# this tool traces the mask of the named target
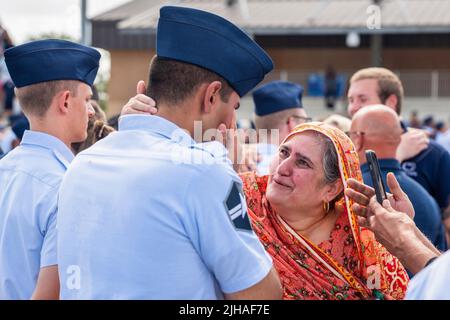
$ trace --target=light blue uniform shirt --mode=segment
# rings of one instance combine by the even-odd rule
[[[259,143],[257,146],[257,151],[261,159],[259,163],[257,165],[257,174],[260,176],[269,175],[269,173],[270,165],[272,161],[274,156],[277,154],[279,147],[273,144]]]
[[[251,229],[246,210],[241,181],[226,159],[226,151],[220,143],[196,144],[189,135],[174,124],[158,116],[128,115],[120,119],[120,131],[112,134],[78,155],[70,167],[61,186],[58,217],[58,258],[62,299],[223,299],[222,292],[233,293],[250,287],[261,281],[268,273],[272,265],[270,258]]]
[[[0,161],[0,299],[29,299],[34,291],[38,275],[41,268],[57,264],[56,241],[56,215],[58,190],[63,176],[70,162],[74,157],[70,150],[57,138],[47,134],[33,131],[26,131],[19,147],[12,151]]]
[[[411,300],[450,300],[450,251],[447,251],[446,253],[439,257],[428,266],[417,274],[409,283],[407,292],[406,299]]]

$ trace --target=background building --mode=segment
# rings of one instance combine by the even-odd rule
[[[324,111],[322,98],[313,98],[321,95],[323,90],[321,80],[326,67],[331,65],[339,75],[340,92],[345,94],[346,80],[357,69],[370,66],[384,66],[397,72],[404,83],[406,96],[405,111],[416,109],[423,114],[429,112],[422,106],[429,105],[429,111],[447,120],[450,100],[450,13],[450,0],[287,0],[283,1],[261,0],[240,1],[236,0],[181,0],[170,4],[191,7],[216,13],[232,21],[248,32],[273,57],[275,69],[266,80],[283,79],[297,82],[305,86],[307,97],[305,102],[313,107],[307,111],[315,116]],[[149,61],[155,52],[155,34],[160,7],[170,3],[166,1],[148,0],[135,0],[92,18],[92,45],[108,50],[111,55],[111,76],[108,90],[109,96],[108,114],[116,113],[135,93],[136,81],[147,78]],[[244,99],[241,113],[249,114],[251,107],[248,99]],[[342,101],[340,111],[344,109]]]

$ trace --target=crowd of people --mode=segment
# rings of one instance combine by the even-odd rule
[[[431,115],[426,116],[422,121],[419,118],[416,111],[412,111],[410,117],[409,122],[409,126],[412,127],[425,130],[429,138],[433,139],[439,144],[445,148],[446,150],[450,152],[450,131],[448,126],[445,121],[439,120],[440,121],[435,121],[434,117]]]
[[[156,40],[156,55],[151,59],[148,80],[138,82],[136,93],[123,108],[116,128],[109,125],[100,107],[94,82],[99,68],[100,53],[95,49],[68,41],[51,39],[35,41],[12,47],[4,52],[5,64],[23,114],[15,119],[8,134],[1,138],[0,183],[0,299],[314,299],[318,300],[391,299],[450,299],[447,250],[450,242],[450,153],[444,147],[446,133],[443,127],[431,132],[402,121],[403,87],[399,78],[386,68],[363,68],[351,76],[348,91],[348,116],[335,115],[317,122],[307,115],[302,99],[303,86],[287,81],[274,81],[258,85],[274,67],[271,57],[242,30],[220,16],[191,8],[164,6],[160,11]],[[250,92],[254,100],[254,139],[238,137],[236,113],[242,97]],[[390,194],[381,205],[376,199],[365,153],[373,149],[378,156],[382,178]]]

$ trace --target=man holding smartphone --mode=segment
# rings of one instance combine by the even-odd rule
[[[401,137],[401,141],[395,155],[397,160],[399,160],[403,169],[406,174],[420,184],[436,201],[442,213],[449,204],[450,190],[450,155],[444,148],[433,141],[429,141],[424,132],[420,130],[408,128],[401,122],[403,130]],[[352,117],[359,110],[367,106],[378,104],[386,105],[400,115],[404,98],[404,92],[402,84],[399,78],[391,70],[384,68],[363,68],[351,76],[348,93],[348,114]],[[441,218],[449,224],[450,216],[443,214]]]
[[[388,186],[392,192],[381,206],[374,196],[374,189],[353,179],[347,181],[348,187],[345,191],[346,195],[354,201],[353,210],[358,216],[358,220],[361,227],[365,227],[373,231],[378,241],[384,245],[391,253],[397,257],[406,268],[416,275],[410,282],[405,300],[433,300],[450,299],[450,278],[447,273],[450,265],[450,253],[441,254],[417,227],[412,220],[414,216],[414,209],[408,197],[400,186],[393,173],[389,173],[387,177]]]
[[[352,140],[359,155],[364,182],[372,186],[373,184],[366,158],[365,151],[370,149],[375,151],[379,160],[382,179],[386,186],[386,176],[388,172],[393,172],[401,186],[412,201],[416,214],[414,220],[418,227],[432,242],[439,250],[445,251],[447,248],[444,227],[441,221],[439,208],[433,198],[428,194],[424,188],[405,174],[400,165],[399,161],[395,159],[396,151],[401,140],[402,130],[400,126],[398,117],[394,111],[386,106],[380,105],[366,107],[358,111],[353,118],[350,134]]]

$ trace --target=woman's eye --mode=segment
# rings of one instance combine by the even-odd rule
[[[304,161],[306,160],[298,159],[296,162],[297,165],[300,166],[305,166],[310,167],[308,163],[309,162]]]
[[[280,157],[284,158],[288,157],[288,152],[284,149],[282,149],[279,151]]]

